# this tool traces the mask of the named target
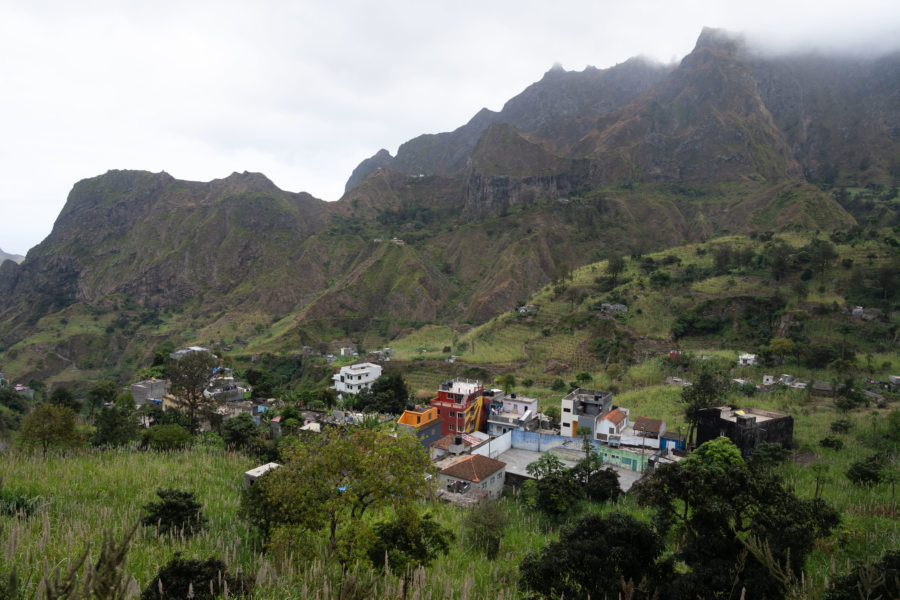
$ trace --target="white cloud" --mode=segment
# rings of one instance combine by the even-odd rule
[[[557,3],[521,1],[429,3],[393,0],[382,2],[274,1],[161,1],[0,2],[0,205],[0,249],[22,253],[46,235],[75,181],[118,168],[165,170],[182,179],[207,180],[246,170],[263,172],[282,188],[333,200],[341,195],[345,180],[358,162],[384,147],[393,152],[403,142],[419,134],[451,130],[463,124],[483,106],[496,110],[559,61],[567,70],[611,66],[639,53],[666,62],[688,54],[704,24],[741,32],[781,49],[882,47],[900,38],[897,2],[865,0],[854,4],[766,0],[742,4],[712,0],[597,0]]]

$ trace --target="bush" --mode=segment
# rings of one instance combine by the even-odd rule
[[[852,427],[852,422],[848,419],[839,419],[831,423],[830,428],[831,432],[836,433],[845,433],[849,432]]]
[[[502,506],[497,501],[487,501],[479,504],[468,511],[463,519],[466,546],[472,550],[484,553],[487,559],[492,560],[498,556],[508,522],[508,517]]]
[[[141,525],[152,527],[158,527],[158,534],[177,533],[183,533],[188,536],[203,529],[206,523],[206,519],[201,512],[202,504],[196,501],[193,493],[174,489],[159,489],[156,493],[160,501],[147,503],[142,509],[146,514],[141,518]]]
[[[835,579],[826,596],[826,600],[856,600],[860,598],[900,598],[900,551],[887,552],[876,564],[856,567],[846,576]]]
[[[551,390],[556,391],[562,391],[566,390],[566,385],[564,381],[560,378],[555,378],[551,385]]]
[[[142,434],[142,445],[151,449],[162,451],[179,450],[191,445],[192,437],[190,433],[181,426],[172,424],[173,425],[159,425],[153,426],[146,430]]]
[[[883,462],[880,456],[874,456],[869,458],[854,462],[845,473],[848,479],[855,484],[861,486],[868,486],[880,483],[883,475]]]
[[[203,561],[196,559],[182,559],[180,553],[176,553],[172,560],[161,568],[153,579],[141,593],[141,600],[181,600],[188,597],[197,600],[213,599],[225,593],[227,588],[227,596],[244,595],[249,592],[249,584],[240,576],[235,577],[228,573],[224,562],[215,558],[209,558]]]
[[[26,517],[36,512],[41,508],[43,501],[41,497],[22,492],[0,488],[0,515],[18,516]]]
[[[844,442],[840,437],[833,435],[828,435],[820,440],[819,443],[820,446],[837,450],[841,450],[844,446]]]

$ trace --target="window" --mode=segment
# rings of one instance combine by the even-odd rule
[[[569,408],[564,408],[563,411],[565,413],[571,413],[571,409]]]
[[[449,416],[450,418],[454,418],[455,416],[454,411],[450,411]]]
[[[454,425],[453,424],[449,425],[449,431],[454,431]]]

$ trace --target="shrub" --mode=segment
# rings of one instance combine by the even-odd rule
[[[177,450],[182,449],[189,446],[192,440],[190,433],[181,426],[172,424],[173,425],[159,425],[153,426],[143,432],[142,437],[142,445],[151,449],[160,451]]]
[[[471,549],[478,552],[483,552],[490,561],[498,556],[508,522],[508,517],[502,506],[497,501],[489,501],[478,504],[469,510],[462,520],[465,533],[465,544]]]
[[[201,512],[202,504],[196,501],[193,493],[174,489],[160,489],[155,493],[161,500],[154,502],[150,502],[142,508],[145,514],[141,519],[141,524],[145,526],[157,527],[160,534],[164,534],[172,532],[188,535],[198,532],[205,526],[206,519]]]
[[[856,461],[852,464],[845,473],[848,479],[855,484],[861,486],[870,486],[881,482],[883,474],[883,463],[881,457],[874,456],[867,459]]]
[[[556,391],[563,391],[566,389],[566,385],[564,381],[560,378],[555,378],[551,385],[551,390]]]
[[[246,413],[242,413],[237,416],[224,422],[222,429],[222,436],[227,447],[234,449],[242,449],[248,447],[258,433],[258,429],[252,417]]]
[[[227,592],[227,596],[244,595],[249,591],[247,582],[240,576],[235,577],[228,573],[224,562],[215,558],[209,558],[203,561],[196,559],[182,559],[180,553],[176,553],[172,560],[161,568],[153,579],[141,593],[141,600],[181,600],[185,598],[193,598],[197,600],[213,599]]]
[[[847,433],[852,427],[852,423],[849,419],[845,419],[841,418],[831,423],[830,428],[831,432],[836,433]]]
[[[900,551],[887,552],[876,564],[855,567],[848,575],[835,579],[825,598],[829,600],[855,600],[859,598],[900,598]]]
[[[844,444],[843,440],[839,437],[834,435],[829,435],[819,440],[819,445],[823,447],[830,448],[836,450],[840,450],[843,448]]]
[[[43,501],[41,497],[18,491],[0,488],[0,515],[19,516],[26,517],[36,512],[41,508]]]

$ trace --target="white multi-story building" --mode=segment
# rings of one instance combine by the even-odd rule
[[[345,394],[357,395],[362,389],[371,387],[372,383],[382,375],[382,366],[371,363],[358,363],[348,366],[342,367],[339,372],[333,376],[334,388],[340,395]]]
[[[578,437],[578,427],[593,431],[595,427],[596,417],[607,413],[611,409],[612,393],[608,392],[578,388],[567,395],[561,400],[560,435],[570,437]]]

